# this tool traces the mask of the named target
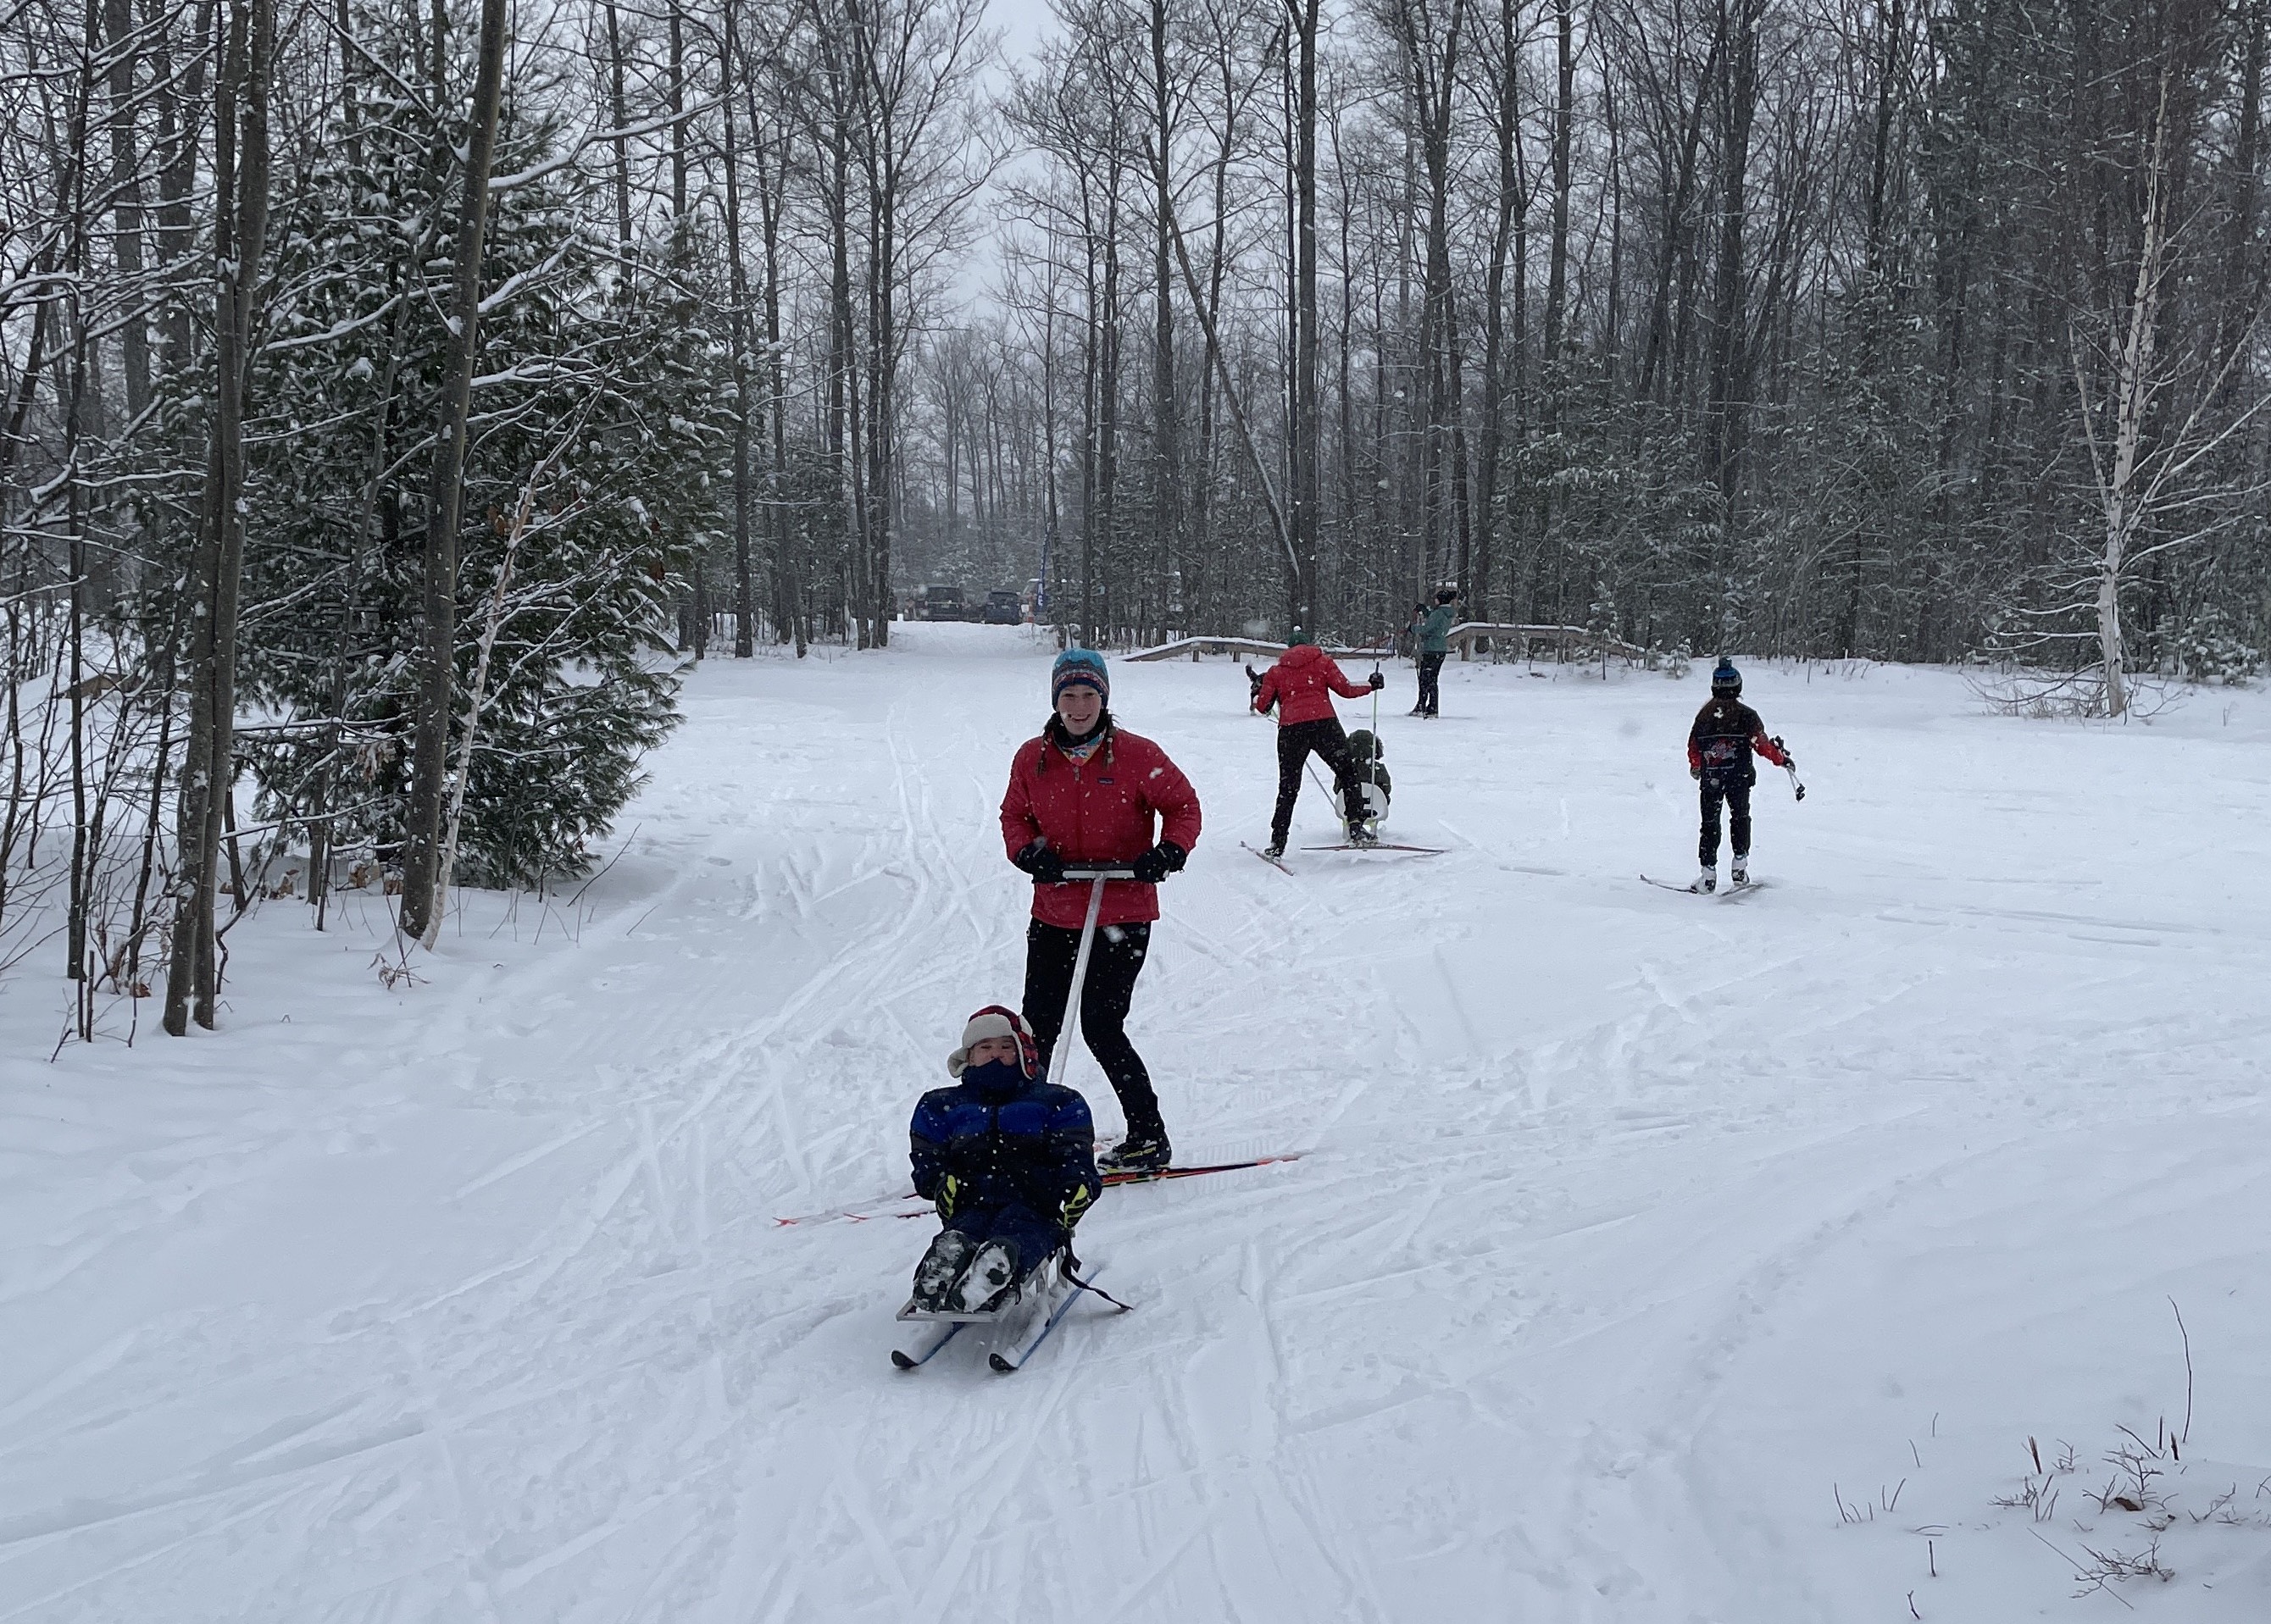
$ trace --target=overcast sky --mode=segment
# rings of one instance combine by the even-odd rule
[[[987,26],[1002,32],[1002,56],[1010,65],[1020,65],[1029,58],[1044,33],[1054,31],[1056,24],[1046,0],[989,0],[986,15]]]

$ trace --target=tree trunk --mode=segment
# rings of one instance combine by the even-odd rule
[[[1321,0],[1290,0],[1295,64],[1294,187],[1295,190],[1293,381],[1287,508],[1295,574],[1293,612],[1297,622],[1316,633],[1320,627],[1317,507],[1320,428],[1318,404],[1316,171],[1317,76]]]
[[[1171,232],[1173,204],[1170,173],[1173,136],[1172,89],[1167,56],[1167,0],[1150,0],[1150,30],[1154,123],[1150,141],[1154,187],[1154,249],[1155,311],[1153,353],[1154,452],[1152,476],[1156,556],[1172,584],[1165,599],[1169,615],[1188,621],[1180,601],[1182,575],[1181,497],[1178,451],[1179,417],[1176,388]]]
[[[476,81],[466,143],[465,180],[455,252],[450,343],[429,486],[423,564],[421,671],[403,859],[404,879],[398,927],[404,937],[432,944],[444,901],[436,894],[452,710],[459,529],[465,478],[465,442],[478,345],[478,323],[489,186],[502,101],[508,12],[507,0],[483,0]]]
[[[733,489],[734,552],[734,656],[738,660],[754,657],[756,617],[752,559],[752,456],[749,289],[742,234],[740,179],[741,163],[733,94],[738,21],[733,0],[726,0],[720,20],[720,115],[723,122],[726,234],[729,278],[734,414],[733,449]]]
[[[188,585],[194,624],[188,686],[190,735],[179,791],[179,858],[172,961],[169,965],[164,1026],[169,1034],[183,1035],[191,1020],[210,1029],[214,1024],[218,983],[215,905],[223,811],[233,774],[233,722],[245,466],[242,426],[251,318],[265,241],[269,185],[268,100],[274,34],[272,0],[252,0],[232,6],[215,98],[215,228],[214,411],[197,550]]]
[[[607,44],[609,113],[614,129],[619,132],[628,127],[629,115],[619,14],[614,0],[604,0],[603,10]],[[633,239],[629,137],[618,133],[613,138],[612,176],[619,248],[628,255]]]

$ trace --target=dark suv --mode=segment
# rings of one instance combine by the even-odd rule
[[[1022,624],[1024,618],[1023,604],[1019,594],[1014,590],[996,590],[988,593],[982,614],[983,621],[987,624],[1015,625]]]

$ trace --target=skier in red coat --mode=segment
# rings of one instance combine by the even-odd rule
[[[1022,1014],[1036,1036],[1045,1072],[1061,1032],[1089,898],[1090,886],[1063,880],[1066,867],[1130,865],[1136,879],[1106,883],[1080,1005],[1082,1034],[1120,1100],[1128,1129],[1126,1139],[1098,1163],[1108,1169],[1167,1167],[1172,1149],[1147,1069],[1123,1030],[1134,985],[1148,952],[1150,923],[1158,918],[1157,884],[1182,868],[1202,830],[1200,802],[1187,778],[1156,743],[1118,729],[1106,707],[1109,680],[1103,656],[1089,649],[1072,649],[1060,656],[1051,675],[1055,709],[1040,735],[1020,746],[1001,808],[1001,830],[1009,860],[1034,879]]]
[[[1347,737],[1337,718],[1330,696],[1361,697],[1384,686],[1384,679],[1375,671],[1366,686],[1351,681],[1307,634],[1296,627],[1284,654],[1255,685],[1252,708],[1264,715],[1277,709],[1279,782],[1266,856],[1274,858],[1283,856],[1307,759],[1313,751],[1331,768],[1351,845],[1370,845],[1376,841],[1365,822],[1366,811],[1359,778],[1349,758]]]

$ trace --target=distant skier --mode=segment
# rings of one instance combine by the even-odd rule
[[[910,1123],[914,1190],[934,1203],[942,1227],[916,1270],[912,1304],[926,1313],[982,1313],[1006,1305],[1033,1272],[1069,1244],[1075,1227],[1100,1191],[1089,1107],[1077,1091],[1046,1081],[1034,1034],[1018,1014],[995,1005],[972,1014],[946,1067],[957,1083],[924,1094]]]
[[[1136,878],[1106,884],[1080,1005],[1082,1035],[1119,1097],[1128,1126],[1127,1138],[1102,1159],[1106,1168],[1154,1168],[1169,1165],[1171,1146],[1148,1071],[1124,1031],[1134,985],[1146,959],[1151,923],[1158,917],[1156,885],[1182,868],[1203,826],[1199,799],[1186,777],[1157,743],[1118,729],[1107,708],[1109,679],[1104,658],[1077,647],[1060,655],[1051,674],[1054,710],[1039,736],[1022,745],[1015,759],[1001,810],[1001,825],[1009,857],[1034,881],[1023,1007],[1046,1072],[1063,1021],[1091,887],[1063,882],[1067,866],[1131,866]]]
[[[1431,717],[1439,715],[1439,675],[1448,652],[1448,636],[1457,612],[1457,591],[1448,586],[1436,592],[1434,607],[1416,606],[1411,632],[1418,670],[1418,698],[1410,715]]]
[[[1270,843],[1263,854],[1273,859],[1283,856],[1307,759],[1313,751],[1331,768],[1350,844],[1373,845],[1365,799],[1349,754],[1347,737],[1334,710],[1331,694],[1357,699],[1384,686],[1384,678],[1375,670],[1366,685],[1351,681],[1307,633],[1296,627],[1284,653],[1253,688],[1252,708],[1267,716],[1275,707],[1277,723],[1278,792],[1273,812]]]
[[[1747,886],[1751,835],[1750,792],[1756,781],[1754,752],[1777,766],[1790,766],[1792,759],[1777,739],[1769,738],[1757,713],[1740,701],[1742,677],[1731,662],[1723,657],[1711,675],[1712,699],[1700,709],[1692,725],[1687,748],[1691,775],[1701,785],[1700,875],[1691,889],[1703,894],[1716,891],[1717,855],[1721,836],[1721,804],[1724,800],[1730,814],[1732,885]]]

